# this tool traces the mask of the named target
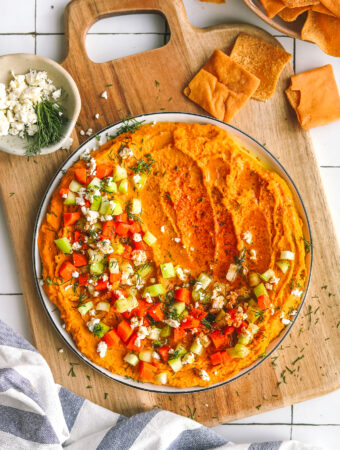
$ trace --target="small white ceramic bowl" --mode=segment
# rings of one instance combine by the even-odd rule
[[[32,54],[19,53],[0,56],[0,83],[4,83],[7,85],[12,78],[11,71],[13,71],[16,75],[25,74],[32,69],[39,71],[46,71],[56,88],[62,88],[65,94],[61,103],[65,109],[65,113],[69,120],[66,125],[63,131],[63,136],[60,141],[47,147],[42,148],[40,154],[48,154],[60,149],[65,142],[70,136],[80,112],[81,104],[80,95],[76,84],[70,74],[60,65],[51,59]],[[17,136],[8,135],[6,136],[0,136],[0,150],[17,155],[25,155],[27,145],[28,141]]]

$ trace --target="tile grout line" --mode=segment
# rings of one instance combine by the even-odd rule
[[[37,0],[35,0],[35,7],[34,22],[34,26],[35,30],[34,35],[34,52],[36,55],[37,51]]]
[[[238,423],[234,423],[230,422],[232,423],[224,423],[220,425],[227,426],[250,426],[248,425],[255,426],[285,426],[290,427],[295,426],[300,427],[300,426],[321,427],[323,426],[328,427],[339,427],[340,429],[340,423],[338,424],[320,424],[306,423],[283,423],[277,422],[279,423],[257,422]]]
[[[19,33],[21,32],[5,33],[0,33],[0,37],[3,36],[34,36],[32,37],[41,36],[63,36],[66,34],[63,32],[57,32],[51,33],[45,32],[37,32],[33,31],[31,32],[27,32]],[[96,33],[87,33],[87,35],[160,35],[158,36],[170,35],[170,33],[158,32],[122,32],[118,33],[106,32],[98,32]]]
[[[291,405],[291,419],[290,434],[290,440],[292,440],[293,429],[294,415],[294,407],[295,406]]]
[[[296,72],[296,40],[294,37],[293,44],[293,68],[295,74]]]
[[[23,295],[23,293],[0,293],[0,296],[10,296]]]

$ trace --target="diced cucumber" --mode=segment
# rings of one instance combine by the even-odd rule
[[[171,334],[171,327],[169,325],[165,325],[161,330],[160,335],[160,337],[169,337]]]
[[[138,364],[139,360],[139,359],[136,355],[132,353],[125,354],[124,361],[133,366],[136,366]]]
[[[91,264],[96,262],[100,262],[103,263],[105,259],[105,255],[104,255],[99,251],[91,249],[88,250],[89,258],[89,263]]]
[[[219,322],[223,320],[226,314],[226,312],[222,309],[221,309],[216,317],[215,321],[218,323]]]
[[[161,329],[156,327],[152,327],[148,336],[149,339],[152,340],[157,340],[161,337],[160,336]]]
[[[134,286],[132,286],[128,288],[128,294],[132,296],[136,296],[138,293],[138,289]]]
[[[294,260],[295,258],[295,253],[294,253],[290,251],[281,251],[280,254],[280,258],[278,259],[283,260]]]
[[[81,305],[77,308],[80,313],[82,316],[86,314],[89,310],[93,308],[93,304],[92,300]]]
[[[82,185],[75,180],[72,180],[69,186],[69,189],[73,192],[77,193],[81,189]]]
[[[140,278],[145,278],[149,275],[150,275],[153,270],[151,264],[142,264],[136,271],[136,272]]]
[[[263,295],[269,296],[268,295],[268,293],[263,283],[260,283],[259,285],[254,288],[254,294],[255,294],[257,298]]]
[[[250,351],[249,348],[244,345],[238,343],[238,344],[235,345],[235,347],[227,349],[228,353],[234,358],[244,358],[248,355]]]
[[[238,343],[243,345],[247,345],[250,344],[253,338],[250,334],[240,334],[238,338]]]
[[[210,292],[204,292],[204,297],[200,299],[201,304],[209,304],[211,301],[212,293]]]
[[[257,321],[261,315],[261,311],[258,306],[256,302],[252,299],[249,302],[249,304],[246,312],[247,314],[247,321],[251,323],[253,323]]]
[[[199,339],[197,337],[192,344],[190,348],[190,351],[195,354],[198,355],[200,355],[202,353],[203,349],[203,347]]]
[[[290,266],[290,262],[288,261],[280,261],[276,262],[276,264],[280,269],[283,273],[285,273],[289,270]]]
[[[125,179],[121,181],[118,188],[118,192],[122,194],[124,194],[128,193],[128,179]]]
[[[120,243],[112,243],[113,253],[119,255],[123,254],[125,250],[124,246]]]
[[[72,246],[68,238],[67,237],[64,237],[54,240],[55,243],[58,248],[65,254],[71,254],[72,252]]]
[[[87,185],[87,189],[89,190],[93,190],[98,189],[100,190],[102,185],[102,180],[96,177],[94,177],[92,181]]]
[[[194,301],[202,301],[200,300],[204,299],[205,294],[203,290],[203,289],[196,290],[198,289],[193,289],[192,293],[192,297]]]
[[[98,211],[101,205],[102,200],[101,196],[93,196],[92,202],[90,208],[90,210],[94,211]]]
[[[152,357],[152,353],[154,353],[150,350],[146,350],[139,353],[139,359],[142,361],[146,362],[151,363],[153,358]]]
[[[150,232],[148,231],[144,234],[143,239],[144,241],[147,245],[152,246],[157,240],[157,238]]]
[[[150,286],[149,286],[144,289],[143,296],[144,298],[146,293],[149,293],[151,297],[155,297],[159,295],[164,295],[166,292],[165,288],[161,285],[163,284],[155,284]]]
[[[126,169],[120,166],[116,166],[114,171],[113,174],[113,181],[119,181],[124,179],[127,178],[127,173]]]
[[[254,287],[258,285],[261,281],[260,276],[256,273],[254,272],[249,274],[249,285],[252,287]]]
[[[212,278],[209,274],[203,273],[201,273],[198,278],[198,280],[201,284],[202,285],[202,289],[205,290],[210,284],[212,280]]]
[[[117,311],[117,312],[121,313],[125,312],[130,311],[138,306],[138,301],[135,296],[130,295],[128,298],[120,298],[115,302],[114,306]]]
[[[111,258],[108,265],[110,273],[115,274],[119,273],[119,267],[118,260],[114,259]]]
[[[176,351],[176,354],[180,357],[181,357],[187,354],[187,350],[182,344],[178,344],[175,351]]]
[[[102,215],[111,215],[115,206],[115,203],[107,198],[103,197],[101,203],[99,210],[99,213]]]
[[[95,309],[98,311],[102,311],[109,312],[110,308],[110,303],[106,302],[98,302],[96,305]]]
[[[206,335],[202,335],[204,336],[200,337],[200,341],[204,348],[210,347],[208,346],[212,343],[211,342],[210,338]]]
[[[260,278],[264,281],[268,282],[271,278],[275,277],[275,273],[272,269],[268,269],[268,270],[264,272],[264,273],[260,275]]]
[[[161,372],[155,376],[155,381],[160,383],[161,384],[165,385],[167,382],[167,373],[165,372]]]
[[[142,210],[142,206],[141,201],[140,199],[134,198],[131,202],[131,214],[136,215],[140,214]]]
[[[104,190],[109,193],[117,193],[117,185],[113,180],[112,182],[112,178],[109,178],[111,179],[105,181]]]
[[[110,327],[102,322],[98,322],[100,323],[94,326],[93,333],[96,337],[101,338],[110,330]]]
[[[76,203],[76,197],[75,193],[74,193],[71,191],[69,191],[67,195],[67,198],[64,200],[64,204],[67,205],[75,205]]]
[[[182,322],[187,316],[189,314],[187,309],[185,309],[181,315],[180,314],[179,318]]]
[[[176,358],[167,360],[169,365],[175,373],[182,369],[183,365],[182,366],[181,358],[179,357]]]
[[[177,317],[178,317],[184,312],[186,304],[183,302],[174,302],[170,307],[170,311]]]
[[[170,278],[174,278],[176,275],[174,267],[172,263],[170,262],[168,263],[166,263],[160,264],[160,268],[162,273],[163,278],[167,279]]]
[[[115,206],[112,212],[112,215],[119,215],[123,213],[123,209],[121,205],[118,201],[115,201]]]
[[[133,176],[133,180],[136,187],[138,191],[142,189],[144,186],[146,182],[147,178],[147,174],[140,174],[142,175],[137,174]]]
[[[90,265],[90,273],[94,275],[100,275],[102,274],[104,270],[104,266],[103,262],[95,262]]]
[[[95,223],[91,226],[91,230],[96,232],[97,233],[101,233],[102,229],[102,225],[101,222],[97,222]]]
[[[237,275],[238,267],[236,264],[230,264],[226,277],[226,278],[229,282],[233,282],[235,279]]]

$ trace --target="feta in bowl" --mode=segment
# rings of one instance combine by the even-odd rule
[[[13,54],[0,56],[0,149],[11,154],[26,156],[51,153],[61,148],[69,148],[72,143],[70,136],[74,127],[80,111],[81,103],[79,92],[74,80],[64,68],[54,61],[47,58],[29,54]],[[43,126],[48,135],[47,139],[45,133],[41,133]]]

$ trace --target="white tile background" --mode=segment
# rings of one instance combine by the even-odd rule
[[[295,439],[310,443],[321,445],[330,450],[340,450],[340,391],[299,404],[215,427],[215,430],[227,439],[239,443],[244,442]],[[0,0],[0,54],[23,52],[42,54],[61,62],[65,55],[65,45],[63,19],[63,12],[68,0]],[[86,40],[87,50],[91,59],[99,62],[162,46],[168,41],[169,31],[163,18],[156,15],[131,15],[104,19],[92,26]],[[227,0],[226,5],[203,4],[196,0],[183,0],[190,22],[197,27],[204,27],[224,23],[246,22],[262,27],[277,37],[289,52],[293,53],[295,70],[299,72],[330,63],[333,65],[338,84],[340,88],[340,58],[333,58],[325,54],[314,45],[278,35],[277,31],[264,24],[244,6],[241,0]],[[0,317],[28,339],[31,339],[30,331],[7,228],[3,212],[0,206]],[[339,193],[340,189],[340,122],[312,130],[312,135],[326,190],[336,228],[340,229]]]

